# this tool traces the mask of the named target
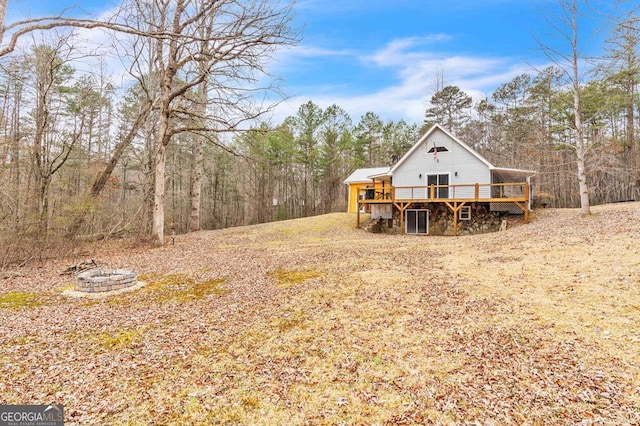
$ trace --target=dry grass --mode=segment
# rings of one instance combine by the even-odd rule
[[[59,277],[65,261],[17,271],[2,281],[0,312],[0,376],[0,403],[63,403],[67,424],[607,424],[636,424],[640,422],[640,306],[639,203],[596,207],[591,217],[579,217],[575,210],[539,211],[535,222],[493,234],[459,238],[374,235],[353,228],[355,216],[340,214],[180,236],[174,246],[97,253],[100,265],[137,270],[149,284],[140,290],[91,301],[63,297],[60,289],[69,288],[69,277]],[[14,301],[16,293],[31,295],[26,302]]]

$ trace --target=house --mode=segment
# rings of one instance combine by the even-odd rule
[[[387,182],[383,180],[374,181],[375,177],[387,175],[391,167],[379,167],[375,168],[367,168],[357,169],[343,182],[349,186],[348,199],[348,213],[356,213],[358,206],[358,200],[366,198],[368,194],[374,194],[383,190],[383,184]]]
[[[469,233],[487,232],[498,228],[508,214],[523,214],[526,222],[531,206],[531,179],[535,171],[496,167],[470,147],[440,126],[436,124],[417,141],[415,145],[392,166],[357,170],[343,182],[349,186],[349,211],[358,214],[358,227],[360,223],[360,212],[370,212],[371,218],[386,222],[386,228],[397,228],[400,232],[419,234],[457,235],[459,230]]]

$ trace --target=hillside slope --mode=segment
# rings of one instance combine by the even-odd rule
[[[9,274],[0,283],[0,404],[63,403],[66,424],[338,424],[398,424],[488,422],[498,424],[636,424],[640,422],[640,226],[640,202],[595,207],[591,217],[579,217],[577,210],[540,210],[535,221],[499,233],[454,238],[370,234],[354,228],[355,215],[339,214],[177,236],[174,243],[156,249],[109,247],[91,254],[103,267],[134,269],[148,285],[135,291],[95,299],[70,297],[64,292],[73,286],[73,277],[59,274],[70,261],[62,260]]]

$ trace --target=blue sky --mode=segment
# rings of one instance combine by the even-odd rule
[[[386,119],[421,123],[429,98],[433,95],[437,74],[443,75],[445,85],[456,85],[477,99],[488,96],[500,85],[522,73],[544,68],[549,62],[535,40],[556,43],[545,16],[554,10],[555,2],[548,0],[361,0],[339,1],[305,0],[298,4],[298,22],[305,24],[301,45],[284,57],[281,70],[286,80],[286,88],[291,97],[288,103],[293,112],[303,102],[311,100],[323,106],[335,103],[348,110],[356,121],[369,109]],[[588,48],[600,49],[603,33],[590,35]],[[594,19],[589,22],[589,35],[600,23]]]
[[[271,66],[271,71],[283,78],[282,88],[288,99],[279,106],[273,117],[274,123],[279,123],[288,115],[294,115],[300,105],[310,100],[324,108],[334,103],[349,111],[355,124],[366,111],[373,111],[384,120],[400,120],[421,124],[428,100],[433,95],[437,74],[442,75],[445,85],[456,85],[477,99],[489,95],[500,85],[523,73],[549,65],[548,60],[537,46],[536,38],[552,45],[558,41],[544,16],[554,11],[554,0],[299,0],[294,8],[295,16],[294,24],[301,34],[301,42],[296,46],[280,53]],[[95,0],[23,1],[10,0],[7,22],[25,15],[37,16],[58,12],[67,6],[86,11],[90,15],[96,16],[113,4]],[[596,31],[603,22],[591,17],[585,24],[585,53],[596,53],[601,50],[605,33]],[[601,0],[599,10],[612,8],[615,0]]]

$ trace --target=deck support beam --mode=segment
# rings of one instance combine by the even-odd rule
[[[394,206],[399,210],[400,214],[400,232],[403,236],[405,232],[404,221],[404,213],[407,208],[412,204],[412,202],[404,203],[393,202]]]
[[[458,210],[466,204],[466,202],[462,202],[458,204],[459,203],[455,201],[454,200],[453,205],[449,202],[448,201],[444,203],[452,210],[453,214],[453,236],[457,236],[458,214]]]
[[[530,198],[529,200],[530,193],[530,189],[529,178],[527,178],[527,182],[525,184],[524,194],[525,196],[524,207],[523,212],[524,210],[524,222],[528,224],[529,214]]]

